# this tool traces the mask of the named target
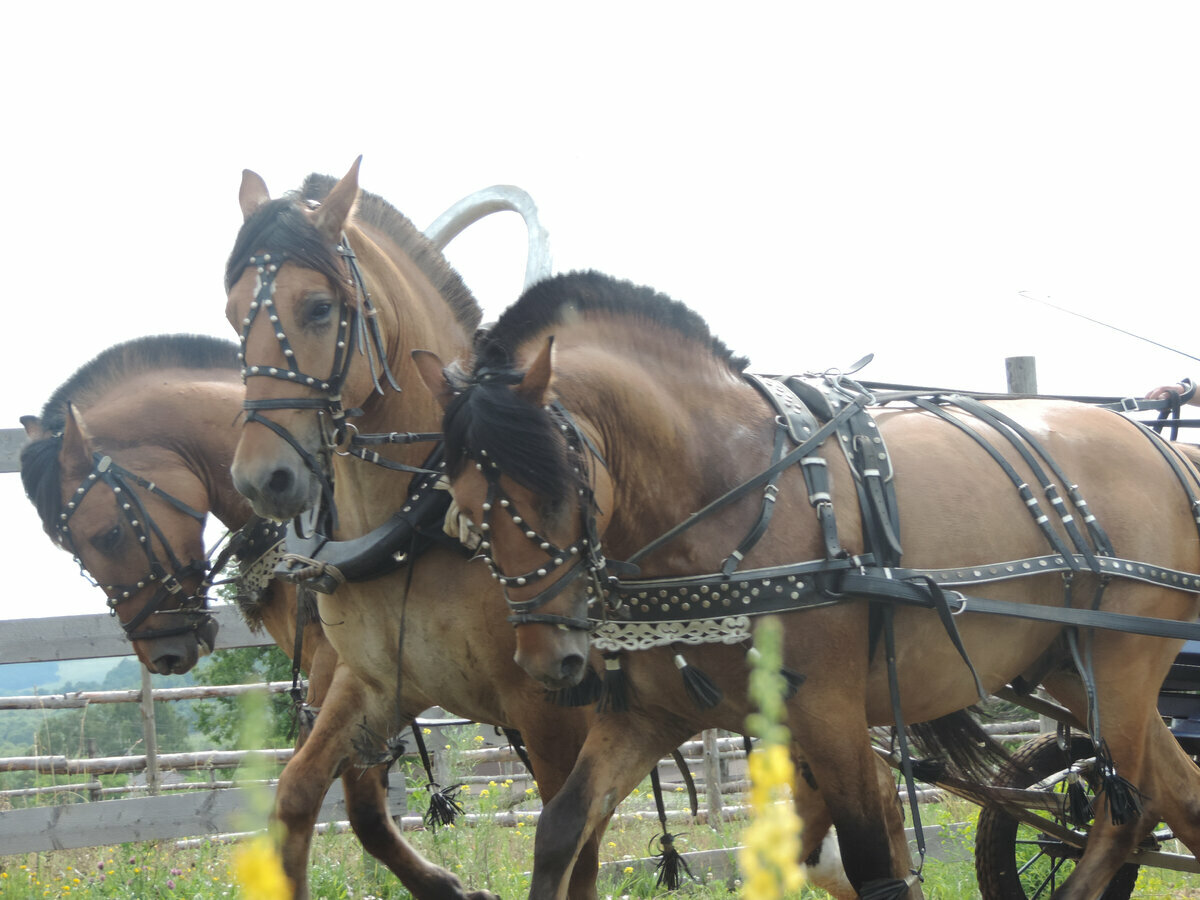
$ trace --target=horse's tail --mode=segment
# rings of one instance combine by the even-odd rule
[[[1000,772],[1012,765],[1011,754],[1003,745],[987,733],[972,713],[972,709],[961,710],[931,721],[910,725],[907,729],[917,751],[928,762],[936,761],[939,776],[950,779],[984,785],[993,784]]]

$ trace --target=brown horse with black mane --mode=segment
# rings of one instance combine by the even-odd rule
[[[785,666],[798,676],[787,706],[796,759],[806,762],[828,806],[851,882],[864,897],[901,897],[909,875],[889,852],[867,726],[944,716],[1021,676],[1041,682],[1102,740],[1106,777],[1085,854],[1057,897],[1093,900],[1147,830],[1164,819],[1193,852],[1200,850],[1200,772],[1178,747],[1156,712],[1156,693],[1198,608],[1197,474],[1190,464],[1130,421],[1102,409],[1064,402],[1019,399],[984,403],[962,396],[874,398],[839,376],[791,382],[807,404],[779,380],[753,378],[696,314],[664,296],[593,272],[547,279],[526,292],[477,346],[470,375],[444,369],[433,354],[416,356],[427,384],[444,405],[447,464],[456,501],[481,530],[483,550],[506,591],[521,665],[550,687],[577,683],[597,647],[629,707],[599,715],[569,780],[538,823],[532,897],[561,897],[580,841],[630,789],[653,759],[701,726],[739,730],[749,710],[745,656],[755,615],[778,613],[785,623]],[[806,823],[803,854],[812,849],[829,820]]]
[[[263,627],[289,657],[294,653],[297,610],[296,587],[272,578],[280,537],[277,527],[253,516],[245,499],[234,490],[229,472],[238,435],[236,424],[244,397],[236,344],[193,334],[146,337],[113,346],[79,369],[46,403],[40,417],[22,417],[32,441],[23,449],[21,475],[50,538],[75,555],[82,568],[103,586],[141,661],[152,671],[170,675],[187,671],[213,646],[215,631],[204,607],[204,517],[211,514],[234,533],[239,548],[238,603],[253,628]],[[297,897],[307,897],[307,864],[314,824],[331,781],[341,774],[350,822],[363,847],[387,865],[416,897],[437,900],[489,897],[487,892],[466,892],[456,875],[423,859],[403,838],[386,807],[387,765],[362,766],[353,745],[361,736],[353,711],[364,704],[369,688],[340,660],[318,624],[310,619],[303,632],[301,668],[309,677],[308,705],[325,710],[311,723],[302,715],[296,753],[280,775],[273,816],[285,826],[281,858]],[[165,560],[177,561],[176,569],[151,578]],[[181,585],[178,592],[163,591],[163,582]],[[96,483],[78,498],[78,486]]]

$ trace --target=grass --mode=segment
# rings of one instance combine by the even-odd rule
[[[240,898],[244,894],[233,884],[231,844],[211,843],[180,850],[173,841],[0,857],[0,900],[25,900],[29,898],[116,898],[120,900]],[[410,840],[427,858],[457,873],[471,889],[486,888],[509,900],[526,896],[532,855],[533,826],[504,827],[482,824],[409,833]],[[364,854],[356,840],[349,834],[328,834],[315,837],[309,878],[314,897],[332,900],[399,900],[410,895],[389,872]],[[655,815],[650,811],[614,822],[601,846],[604,861],[618,861],[614,875],[600,883],[600,898],[660,898],[664,892],[655,886],[653,874],[637,870],[632,861],[656,853],[659,828]],[[925,896],[939,900],[967,900],[978,897],[970,851],[974,836],[970,823],[961,836],[962,861],[925,863]],[[1200,897],[1200,877],[1144,868],[1134,897],[1179,900]],[[681,851],[736,847],[744,823],[733,822],[717,830],[701,825],[672,827],[685,833],[678,841]],[[473,790],[461,798],[468,812],[493,813],[523,807],[524,801],[502,780]],[[963,801],[926,805],[922,812],[927,824],[973,821],[974,808]],[[732,885],[697,871],[700,882],[685,889],[689,898],[729,898]],[[825,900],[828,895],[807,886],[800,895],[805,900]]]

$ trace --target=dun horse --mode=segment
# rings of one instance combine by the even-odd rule
[[[433,354],[416,356],[428,386],[445,405],[446,458],[456,501],[477,525],[517,626],[517,661],[544,684],[561,688],[579,681],[598,647],[629,708],[599,714],[566,786],[545,808],[537,833],[532,897],[561,897],[580,844],[657,756],[700,727],[740,728],[748,710],[746,651],[755,614],[778,613],[785,623],[785,666],[803,678],[787,705],[795,754],[806,762],[828,806],[829,818],[805,824],[805,854],[832,819],[850,880],[864,897],[901,897],[908,875],[889,854],[867,726],[927,720],[962,708],[1019,676],[1044,685],[1102,738],[1108,774],[1085,855],[1057,896],[1079,900],[1098,896],[1132,847],[1162,818],[1194,852],[1200,849],[1200,772],[1180,750],[1156,713],[1155,695],[1180,645],[1176,621],[1163,626],[1172,638],[1138,635],[1134,615],[1186,622],[1197,616],[1196,472],[1125,419],[1101,409],[1055,401],[903,400],[880,408],[848,381],[818,381],[805,392],[815,415],[778,381],[754,379],[693,311],[652,291],[590,272],[551,278],[527,291],[477,346],[470,375],[444,369]],[[1110,629],[1063,626],[1062,606],[1081,623]]]
[[[214,624],[203,608],[203,519],[209,513],[238,535],[241,604],[251,625],[264,627],[286,655],[294,654],[297,605],[294,586],[273,579],[278,528],[252,516],[247,502],[234,489],[229,472],[238,435],[235,425],[244,398],[236,345],[219,339],[169,334],[135,340],[109,348],[79,370],[48,400],[40,416],[21,419],[33,441],[22,452],[22,478],[51,539],[76,555],[82,567],[103,586],[141,661],[152,671],[170,675],[187,671],[213,645]],[[274,815],[286,828],[282,851],[284,867],[298,897],[307,897],[307,864],[313,827],[330,782],[341,773],[351,825],[365,848],[387,865],[416,897],[431,900],[490,896],[486,891],[467,893],[456,875],[426,861],[407,844],[391,819],[386,803],[387,765],[362,766],[353,746],[360,736],[357,719],[336,709],[354,710],[369,690],[338,657],[314,621],[304,628],[301,666],[309,678],[308,704],[330,711],[300,731],[297,752],[280,776]],[[162,583],[181,585],[176,593],[161,588]],[[78,498],[79,487],[98,482]]]
[[[336,524],[315,520],[326,538],[372,542],[377,528],[411,534],[397,552],[406,564],[371,580],[347,580],[330,593],[317,593],[319,615],[329,642],[366,690],[351,702],[330,696],[317,722],[329,715],[375,740],[377,753],[387,753],[386,742],[428,706],[440,705],[472,720],[519,729],[543,798],[553,797],[568,774],[585,736],[588,713],[549,704],[542,688],[513,663],[514,640],[499,635],[508,630],[500,596],[485,567],[469,564],[469,552],[455,541],[443,543],[441,511],[432,522],[425,510],[449,499],[423,471],[435,443],[414,443],[391,429],[433,432],[441,416],[406,357],[410,347],[431,345],[451,355],[465,351],[478,325],[481,311],[456,272],[406,218],[377,196],[357,192],[357,164],[343,181],[312,175],[298,195],[271,200],[261,178],[247,171],[239,196],[245,219],[227,268],[228,317],[242,338],[246,417],[231,469],[235,485],[261,515],[287,521],[317,504],[330,513],[336,500]],[[571,896],[594,897],[600,826],[584,847],[585,860],[572,880]],[[332,574],[329,568],[312,556],[309,573]],[[391,376],[404,393],[392,389],[385,380]]]

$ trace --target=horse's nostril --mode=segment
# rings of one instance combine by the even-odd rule
[[[274,494],[278,495],[283,494],[291,489],[294,479],[292,472],[288,469],[280,468],[273,472],[267,484],[268,489]]]
[[[566,656],[562,661],[561,668],[561,674],[564,679],[575,679],[581,672],[584,664],[584,660],[583,656],[576,654]]]

